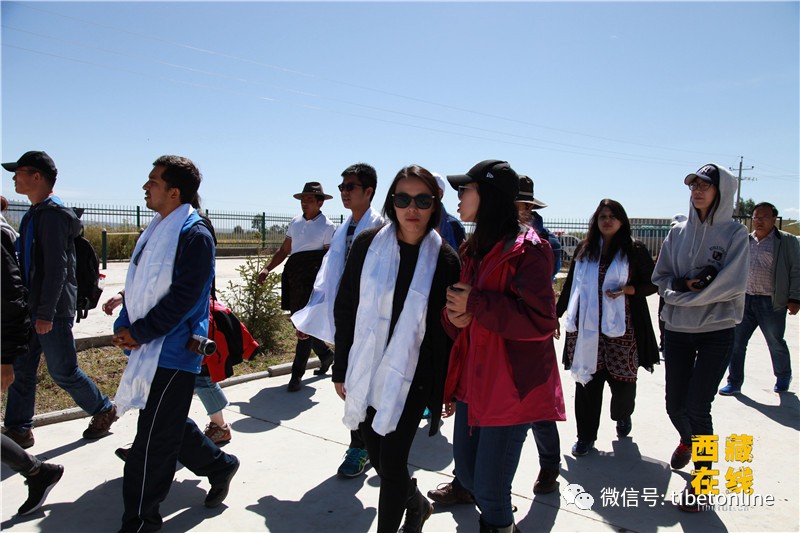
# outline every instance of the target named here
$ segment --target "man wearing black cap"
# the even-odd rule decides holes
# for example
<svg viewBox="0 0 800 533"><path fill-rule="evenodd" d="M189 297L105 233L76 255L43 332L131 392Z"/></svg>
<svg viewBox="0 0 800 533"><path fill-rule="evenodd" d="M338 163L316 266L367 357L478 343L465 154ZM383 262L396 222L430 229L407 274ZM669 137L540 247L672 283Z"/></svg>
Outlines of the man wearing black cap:
<svg viewBox="0 0 800 533"><path fill-rule="evenodd" d="M282 299L282 309L288 310L293 314L303 308L307 304L313 288L315 279L323 258L329 247L336 227L321 211L324 201L333 197L324 193L322 186L319 182L307 182L301 192L293 195L294 198L300 200L302 215L296 217L290 222L284 242L258 277L258 283L263 283L269 273L289 257L283 272L281 285ZM320 360L320 368L313 373L324 376L333 361L334 353L322 340L298 331L295 357L292 367L292 375L287 390L292 393L301 390L301 381L312 349Z"/></svg>
<svg viewBox="0 0 800 533"><path fill-rule="evenodd" d="M14 173L15 192L28 197L32 205L21 221L17 249L24 281L29 290L29 302L34 328L28 356L17 358L14 364L15 382L9 387L5 418L6 434L24 448L33 446L32 420L34 409L37 369L42 351L44 351L48 370L55 383L68 393L79 407L94 416L83 435L84 439L96 439L108 435L110 426L116 419L116 409L111 402L83 372L78 366L72 327L76 309L77 284L74 239L80 234L81 222L73 212L52 192L58 172L53 161L44 151L28 151L17 162L3 163L3 168Z"/></svg>

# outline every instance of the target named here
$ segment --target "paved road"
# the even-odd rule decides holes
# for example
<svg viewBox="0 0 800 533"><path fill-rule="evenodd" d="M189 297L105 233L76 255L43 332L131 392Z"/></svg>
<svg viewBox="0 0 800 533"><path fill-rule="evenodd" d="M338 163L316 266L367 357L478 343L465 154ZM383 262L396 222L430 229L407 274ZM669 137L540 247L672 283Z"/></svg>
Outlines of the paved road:
<svg viewBox="0 0 800 533"><path fill-rule="evenodd" d="M559 425L562 442L562 491L568 483L579 483L595 500L590 509L581 509L557 493L533 497L532 486L538 471L536 448L531 437L527 440L513 487L517 521L522 531L797 531L800 527L800 432L800 411L796 381L788 394L773 394L770 360L763 338L758 331L751 342L744 395L737 397L716 397L713 408L715 429L722 443L731 434L752 434L754 443L752 468L755 493L774 496L774 506L684 514L668 502L669 495L682 489L689 477L688 470L673 472L667 462L678 440L664 409L664 368L658 366L653 374L641 372L631 438L618 439L608 413L607 393L596 450L579 459L568 453L576 435L573 417L574 384L566 371L562 373L569 420ZM224 506L212 511L201 506L209 484L181 467L162 511L165 518L164 531L362 532L375 530L379 480L372 469L357 479L341 480L334 475L348 444L348 433L341 423L342 405L327 377L317 377L308 372L302 392L286 393L289 376L265 378L225 388L231 404L224 414L234 427L234 440L225 448L243 461ZM112 531L117 529L122 510L121 491L122 464L112 451L131 442L137 416L129 412L113 426L113 435L95 442L82 441L80 435L89 420L80 419L37 427L33 454L66 465L64 477L51 493L43 510L22 519L12 516L27 494L21 477L2 467L2 531ZM445 421L438 436L429 439L425 422L421 424L410 458L410 469L425 491L452 478L452 423ZM425 532L477 531L477 511L468 505L455 508L437 508L425 527ZM797 369L799 352L798 317L790 317L787 335ZM742 466L725 460L722 445L718 466L721 487L728 467ZM192 417L203 425L207 420L198 399L192 405ZM628 500L602 498L625 490ZM655 499L645 498L644 488L658 495ZM652 314L658 299L650 297ZM228 276L225 266L219 268L220 276Z"/></svg>

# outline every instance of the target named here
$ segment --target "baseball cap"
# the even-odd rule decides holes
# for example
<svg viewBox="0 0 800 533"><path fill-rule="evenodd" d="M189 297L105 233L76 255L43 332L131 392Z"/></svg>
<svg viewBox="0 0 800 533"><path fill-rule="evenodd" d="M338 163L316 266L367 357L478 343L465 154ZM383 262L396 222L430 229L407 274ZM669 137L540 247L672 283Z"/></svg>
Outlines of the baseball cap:
<svg viewBox="0 0 800 533"><path fill-rule="evenodd" d="M528 176L520 175L519 178L519 191L515 199L515 202L519 202L532 204L534 210L547 207L547 205L534 197L534 183Z"/></svg>
<svg viewBox="0 0 800 533"><path fill-rule="evenodd" d="M18 168L28 166L33 167L45 174L53 178L57 177L57 169L52 159L45 151L28 151L20 157L17 162L2 163L2 167L8 171L13 172Z"/></svg>
<svg viewBox="0 0 800 533"><path fill-rule="evenodd" d="M719 169L717 165L709 163L700 168L694 173L687 175L684 182L687 186L693 181L698 178L713 185L718 189L720 180Z"/></svg>
<svg viewBox="0 0 800 533"><path fill-rule="evenodd" d="M466 174L454 175L448 175L447 178L451 186L456 190L461 186L473 182L486 183L496 188L502 193L509 197L512 202L517 195L519 190L519 177L506 161L494 160L484 160L473 166Z"/></svg>

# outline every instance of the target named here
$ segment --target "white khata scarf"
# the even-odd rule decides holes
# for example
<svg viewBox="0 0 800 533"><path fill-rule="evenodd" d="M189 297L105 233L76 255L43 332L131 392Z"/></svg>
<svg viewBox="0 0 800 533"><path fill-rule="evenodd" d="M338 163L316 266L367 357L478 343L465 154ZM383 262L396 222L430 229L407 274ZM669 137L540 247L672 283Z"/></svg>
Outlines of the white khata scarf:
<svg viewBox="0 0 800 533"><path fill-rule="evenodd" d="M334 340L335 329L333 313L333 308L339 284L344 268L347 251L347 229L353 217L349 216L339 227L333 237L331 245L323 260L315 280L312 294L306 306L292 315L291 319L297 330L332 344ZM359 221L354 232L353 239L363 230L382 225L384 221L378 212L370 208Z"/></svg>
<svg viewBox="0 0 800 533"><path fill-rule="evenodd" d="M609 337L619 337L625 334L625 296L613 299L605 295L606 288L614 290L627 284L629 269L628 260L617 253L607 270L602 287L603 307L602 324L598 324L599 305L598 294L599 261L580 260L576 263L574 271L570 296L566 314L566 332L578 332L571 370L571 375L575 381L585 385L589 382L596 371L599 340L600 332ZM600 245L602 250L602 239Z"/></svg>
<svg viewBox="0 0 800 533"><path fill-rule="evenodd" d="M138 240L133 253L133 258L139 257L137 264L131 261L127 274L125 288L125 307L131 324L143 317L166 295L172 283L174 265L178 242L182 228L188 217L195 211L190 204L182 204L165 218L157 213ZM146 404L164 340L164 335L138 347L132 350L118 388L115 399L118 417L131 409L143 409Z"/></svg>
<svg viewBox="0 0 800 533"><path fill-rule="evenodd" d="M361 275L358 307L354 334L345 381L346 394L344 424L353 431L365 420L367 407L371 406L377 410L372 426L376 433L385 435L395 430L403 410L419 358L419 351L426 329L426 315L431 286L438 259L442 239L436 231L429 231L422 241L413 277L400 314L391 338L387 345L396 280L399 268L400 252L395 226L389 223L377 233L368 250Z"/></svg>

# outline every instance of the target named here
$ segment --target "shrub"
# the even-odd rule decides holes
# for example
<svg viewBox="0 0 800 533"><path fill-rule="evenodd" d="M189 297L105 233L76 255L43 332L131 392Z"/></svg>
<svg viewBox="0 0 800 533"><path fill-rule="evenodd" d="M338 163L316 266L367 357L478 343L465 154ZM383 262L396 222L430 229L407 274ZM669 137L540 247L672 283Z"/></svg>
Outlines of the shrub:
<svg viewBox="0 0 800 533"><path fill-rule="evenodd" d="M107 260L122 260L131 259L135 245L138 239L138 229L132 226L120 226L113 229L112 233L133 233L122 235L107 235ZM102 226L91 224L84 224L84 235L91 243L99 257L102 259Z"/></svg>
<svg viewBox="0 0 800 533"><path fill-rule="evenodd" d="M286 344L287 339L294 336L293 328L280 306L281 300L279 292L276 290L280 283L280 276L275 273L270 273L264 283L259 285L256 281L262 269L267 265L269 256L247 256L245 263L237 269L241 277L242 282L238 284L229 281L227 290L222 290L220 296L239 319L245 325L256 340L266 350L280 350L282 344Z"/></svg>

